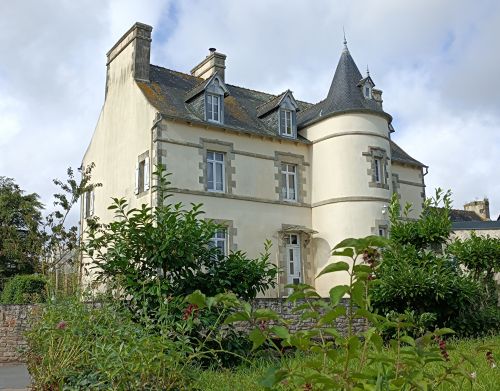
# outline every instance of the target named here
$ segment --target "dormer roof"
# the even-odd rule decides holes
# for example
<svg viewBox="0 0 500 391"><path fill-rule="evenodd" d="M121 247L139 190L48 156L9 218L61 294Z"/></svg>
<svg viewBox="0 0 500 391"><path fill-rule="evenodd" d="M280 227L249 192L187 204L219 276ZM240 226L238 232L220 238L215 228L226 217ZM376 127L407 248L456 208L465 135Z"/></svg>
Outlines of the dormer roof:
<svg viewBox="0 0 500 391"><path fill-rule="evenodd" d="M207 89L211 85L217 81L219 87L222 89L224 96L229 95L229 91L222 78L218 73L212 74L212 76L196 85L196 86L186 93L185 102L187 102L191 100Z"/></svg>
<svg viewBox="0 0 500 391"><path fill-rule="evenodd" d="M257 107L257 116L262 117L271 111L281 106L281 105L287 98L289 103L293 106L296 111L300 110L299 106L297 102L293 96L292 91L287 90L277 96L272 98L267 102Z"/></svg>
<svg viewBox="0 0 500 391"><path fill-rule="evenodd" d="M375 84L372 79L371 76L368 75L368 76L360 80L357 85L359 87L365 85L367 83L369 83L373 88L375 85Z"/></svg>

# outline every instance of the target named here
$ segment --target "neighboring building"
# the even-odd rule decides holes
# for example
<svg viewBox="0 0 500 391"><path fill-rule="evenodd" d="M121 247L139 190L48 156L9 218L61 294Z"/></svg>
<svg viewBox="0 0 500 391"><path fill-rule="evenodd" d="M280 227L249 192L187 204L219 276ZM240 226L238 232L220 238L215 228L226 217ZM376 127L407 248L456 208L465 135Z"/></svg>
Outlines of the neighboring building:
<svg viewBox="0 0 500 391"><path fill-rule="evenodd" d="M484 199L470 202L464 205L464 210L453 209L450 214L450 218L452 222L452 232L451 239L459 238L464 239L470 237L471 232L473 231L480 236L488 236L500 238L500 220L492 221L490 219L489 200L485 197Z"/></svg>
<svg viewBox="0 0 500 391"><path fill-rule="evenodd" d="M269 297L287 296L286 284L304 282L315 286L320 294L327 295L332 284L343 280L346 276L328 275L315 280L315 276L331 261L331 249L344 238L386 234L388 226L387 206L394 191L403 202L412 202L414 216L419 215L425 194L424 177L427 167L411 157L391 140L392 117L382 109L382 91L378 90L369 74L362 76L345 44L327 96L316 104L299 101L289 89L277 96L232 85L225 77L226 56L211 49L209 55L188 74L150 64L151 27L137 22L108 52L105 102L94 134L83 159L84 165L94 162L93 180L104 185L84 198L81 224L85 228L85 217L93 214L108 222L113 216L107 209L111 197L125 197L131 207L156 203L151 172L155 165L163 163L172 174L172 202L203 203L206 216L224 224L228 228L214 237L214 243L226 251L242 249L252 257L262 251L265 238L272 240L273 261L283 269L277 289L267 292Z"/></svg>

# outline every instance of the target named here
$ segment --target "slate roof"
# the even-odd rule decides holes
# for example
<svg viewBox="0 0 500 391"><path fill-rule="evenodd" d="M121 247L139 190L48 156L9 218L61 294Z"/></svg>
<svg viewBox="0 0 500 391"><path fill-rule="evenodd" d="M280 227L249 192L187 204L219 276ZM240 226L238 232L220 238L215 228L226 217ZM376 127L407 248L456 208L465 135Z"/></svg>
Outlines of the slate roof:
<svg viewBox="0 0 500 391"><path fill-rule="evenodd" d="M458 222L483 222L483 221L480 216L473 211L469 211L456 209L451 209L450 214L450 219L453 223Z"/></svg>
<svg viewBox="0 0 500 391"><path fill-rule="evenodd" d="M408 154L400 147L393 141L391 139L390 143L391 147L391 156L392 160L398 162L406 164L415 165L421 167L427 167L427 166L413 158Z"/></svg>
<svg viewBox="0 0 500 391"><path fill-rule="evenodd" d="M267 102L257 107L257 114L260 118L261 117L266 114L270 111L277 107L280 102L283 98L289 91L290 90L287 90L282 93L273 98L272 98Z"/></svg>
<svg viewBox="0 0 500 391"><path fill-rule="evenodd" d="M348 49L345 46L336 69L328 94L326 98L309 109L298 115L298 120L299 126L303 126L311 124L327 116L338 113L342 113L352 111L362 111L373 112L386 116L391 123L392 118L388 113L384 112L379 103L372 99L366 99L359 85L363 78Z"/></svg>
<svg viewBox="0 0 500 391"><path fill-rule="evenodd" d="M138 85L150 103L162 114L172 118L181 119L195 123L207 123L190 108L190 104L185 102L187 93L191 94L198 89L200 85L204 85L203 79L193 76L154 65L150 65L150 82L137 81ZM227 128L243 132L286 139L290 139L279 135L279 130L270 128L266 123L258 118L257 111L258 107L278 97L272 94L252 90L232 85L226 84L230 94L224 100L224 124L209 124L213 126ZM312 105L310 103L296 101L302 111ZM311 142L299 135L297 141L305 143Z"/></svg>
<svg viewBox="0 0 500 391"><path fill-rule="evenodd" d="M195 97L206 86L206 81L201 78L158 66L150 65L150 82L137 81L138 85L150 103L163 115L171 118L185 120L193 123L206 124L206 121L198 116L186 100ZM298 127L314 122L327 114L352 110L359 111L372 111L388 116L389 122L392 118L373 100L365 99L361 90L357 85L362 78L360 73L349 52L344 50L338 64L327 98L316 104L300 101L296 101L298 105ZM232 129L238 131L289 140L289 138L279 135L279 129L271 128L266 121L261 121L259 117L275 107L288 91L275 95L228 84L225 84L230 94L224 99L224 124L210 123L210 126ZM423 167L427 167L409 155L391 140L391 154L394 161ZM308 144L311 142L298 134L297 141Z"/></svg>
<svg viewBox="0 0 500 391"><path fill-rule="evenodd" d="M500 230L500 221L460 221L458 222L452 222L452 230Z"/></svg>

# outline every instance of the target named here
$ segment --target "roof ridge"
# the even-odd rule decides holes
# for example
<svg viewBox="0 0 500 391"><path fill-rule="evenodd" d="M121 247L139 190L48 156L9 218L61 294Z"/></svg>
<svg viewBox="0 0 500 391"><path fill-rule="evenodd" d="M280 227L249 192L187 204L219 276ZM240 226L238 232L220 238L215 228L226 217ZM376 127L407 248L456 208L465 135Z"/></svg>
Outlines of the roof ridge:
<svg viewBox="0 0 500 391"><path fill-rule="evenodd" d="M287 90L279 94L273 96L267 101L263 103L256 107L257 110L263 106L267 104L273 100L278 98L283 95L290 90Z"/></svg>
<svg viewBox="0 0 500 391"><path fill-rule="evenodd" d="M281 93L277 95L267 92L257 90L233 84L228 83L224 83L228 86L235 87L244 90L261 94L269 95L271 100L275 97L280 95ZM204 79L201 78L196 76L175 70L165 67L153 64L150 64L150 66L163 69L169 71L179 74L180 74L192 77L192 78L199 79L203 81ZM316 104L302 100L296 100L299 104L299 102L305 104L310 105L312 105L307 108L308 109ZM287 89L287 91L290 90L291 89Z"/></svg>

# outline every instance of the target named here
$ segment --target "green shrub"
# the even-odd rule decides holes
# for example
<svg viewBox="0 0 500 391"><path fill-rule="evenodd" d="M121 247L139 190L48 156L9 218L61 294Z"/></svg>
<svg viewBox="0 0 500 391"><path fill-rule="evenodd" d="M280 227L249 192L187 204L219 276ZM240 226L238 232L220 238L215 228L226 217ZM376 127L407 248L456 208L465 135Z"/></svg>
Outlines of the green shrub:
<svg viewBox="0 0 500 391"><path fill-rule="evenodd" d="M389 210L391 222L390 239L382 254L382 260L375 273L375 280L371 288L371 295L374 308L384 315L396 312L402 315L411 311L416 319L425 314L431 314L434 320L430 325L434 327L452 327L459 336L479 336L497 330L500 311L496 306L497 300L496 288L491 287L492 276L496 266L494 259L498 251L496 243L490 239L480 239L474 235L469 239L448 245L447 241L450 234L451 226L449 215L451 207L450 192L444 193L438 188L434 197L426 200L419 219L413 220L408 218L409 204L404 209L403 216L400 216L400 207L397 197L393 197Z"/></svg>
<svg viewBox="0 0 500 391"><path fill-rule="evenodd" d="M44 276L34 274L36 275L17 275L8 280L1 295L1 302L4 304L25 304L40 303L46 301L46 286L47 282Z"/></svg>
<svg viewBox="0 0 500 391"><path fill-rule="evenodd" d="M216 232L223 227L203 217L202 204L194 205L187 209L181 203L173 204L169 203L167 174L160 165L156 174L159 184L154 190L161 204L154 208L144 205L138 209L130 209L124 199L114 199L109 209L115 211L115 217L110 223L102 224L95 220L89 220L88 238L84 246L85 250L93 260L98 282L117 292L123 293L122 298L128 299L131 312L136 313L147 308L149 316L153 316L164 297L183 297L197 290L209 296L229 291L246 300L251 300L258 294L276 285L277 267L269 261L269 243L265 244L264 253L255 259L249 259L244 252L238 251L225 255L217 248L213 246L212 240Z"/></svg>
<svg viewBox="0 0 500 391"><path fill-rule="evenodd" d="M447 347L444 335L453 334L453 330L446 328L423 332L419 338L414 338L407 332L415 326L410 324L410 320L415 317L415 313L397 314L389 319L373 313L370 307L369 289L376 264L378 248L386 244L384 238L372 236L360 239L345 239L334 248L332 255L349 257L351 262L338 262L327 265L317 277L327 273L348 272L350 284L332 287L328 301L321 298L312 287L304 284L288 286L295 291L287 299L295 303L294 312L301 312L301 319L313 323L309 329L292 332L286 319L270 309L259 309L254 311L248 306L230 316L225 322L246 321L256 325L249 335L255 349L266 343L281 356L281 362L269 369L260 383L265 389L282 390L430 390L440 389L446 382L458 388L474 381L475 374L465 370L464 362L470 359L464 355L454 355ZM286 360L282 347L292 347L303 353L302 359L297 362ZM370 323L364 332L356 332L353 326L356 318L366 318ZM389 326L395 330L394 337L389 340L389 349L384 345L382 335ZM335 326L335 320L343 316L348 330L338 330ZM339 303L345 294L350 297L348 308ZM429 317L428 313L425 317L419 317L418 322L425 326ZM485 347L491 362L493 362L491 347ZM281 340L281 344L275 344L277 339Z"/></svg>
<svg viewBox="0 0 500 391"><path fill-rule="evenodd" d="M26 358L35 389L88 390L189 390L194 367L203 359L216 359L215 350L221 351L222 347L216 343L221 340L222 323L235 299L234 294L211 298L211 306L193 309L180 320L170 314L170 301L166 300L160 311L161 319L136 321L129 310L109 298L96 305L82 303L76 297L43 304L38 318L26 335L28 346ZM192 331L204 311L219 308L220 316L207 327L203 336L192 337Z"/></svg>

